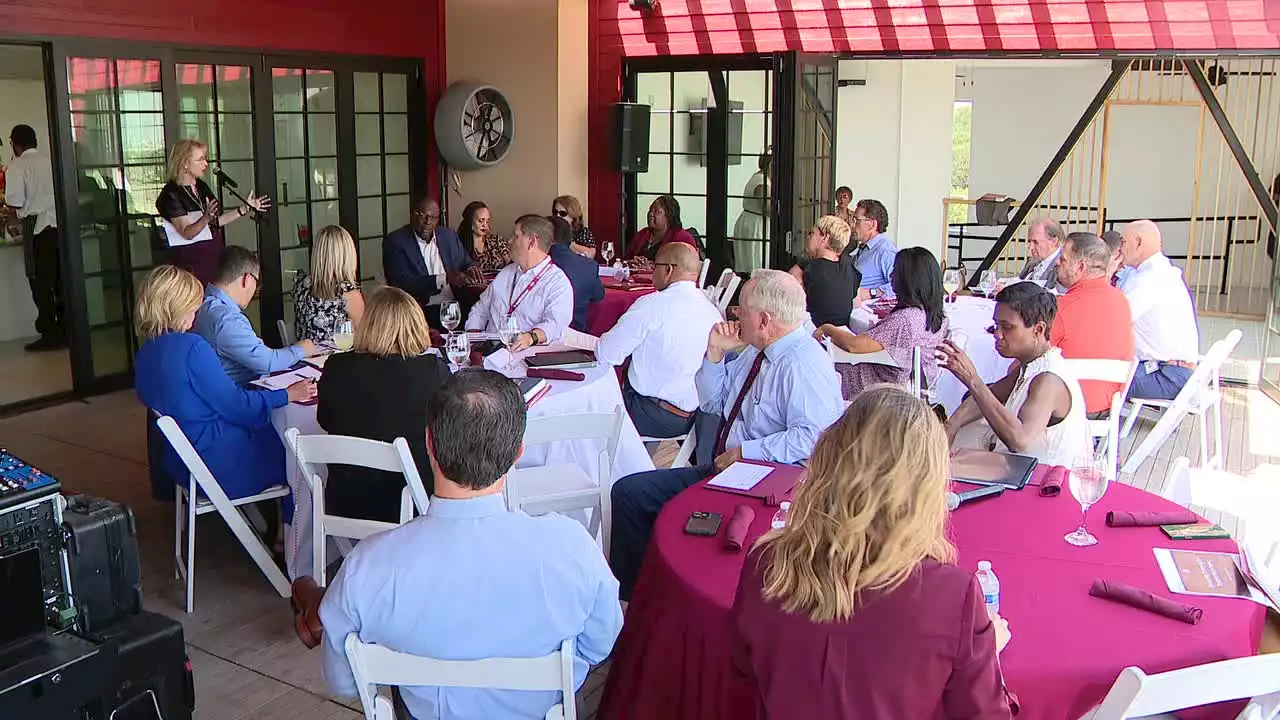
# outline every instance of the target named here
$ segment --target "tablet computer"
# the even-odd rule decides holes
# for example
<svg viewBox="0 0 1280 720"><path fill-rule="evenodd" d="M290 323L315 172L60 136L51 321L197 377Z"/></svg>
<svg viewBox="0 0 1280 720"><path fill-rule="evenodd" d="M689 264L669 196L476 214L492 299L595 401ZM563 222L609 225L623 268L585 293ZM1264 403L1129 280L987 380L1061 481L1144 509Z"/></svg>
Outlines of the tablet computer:
<svg viewBox="0 0 1280 720"><path fill-rule="evenodd" d="M950 462L951 478L955 481L978 485L1000 485L1016 490L1023 488L1030 478L1038 463L1036 457L980 450L958 450L952 456Z"/></svg>

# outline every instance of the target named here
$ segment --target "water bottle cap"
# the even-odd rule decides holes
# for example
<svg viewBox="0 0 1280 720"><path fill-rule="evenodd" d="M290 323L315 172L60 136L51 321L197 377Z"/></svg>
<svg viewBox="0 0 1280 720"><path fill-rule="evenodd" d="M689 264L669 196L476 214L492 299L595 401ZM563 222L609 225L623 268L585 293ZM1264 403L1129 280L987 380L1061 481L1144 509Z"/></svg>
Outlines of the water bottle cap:
<svg viewBox="0 0 1280 720"><path fill-rule="evenodd" d="M978 571L990 571L992 567L990 561L978 561Z"/></svg>
<svg viewBox="0 0 1280 720"><path fill-rule="evenodd" d="M788 511L791 506L790 502L785 501L780 503L780 508L784 511Z"/></svg>

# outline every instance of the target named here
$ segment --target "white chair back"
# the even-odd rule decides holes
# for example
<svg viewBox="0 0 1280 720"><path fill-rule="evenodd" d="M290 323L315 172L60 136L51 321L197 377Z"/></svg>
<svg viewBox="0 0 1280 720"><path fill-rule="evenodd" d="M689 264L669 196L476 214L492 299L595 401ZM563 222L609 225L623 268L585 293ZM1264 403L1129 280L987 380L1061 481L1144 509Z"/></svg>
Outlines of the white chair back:
<svg viewBox="0 0 1280 720"><path fill-rule="evenodd" d="M194 598L194 518L198 503L197 488L202 491L279 595L287 599L292 593L290 584L237 506L258 500L286 496L289 492L287 487L275 488L259 495L234 501L228 497L173 417L154 413L158 415L157 425L189 471L190 477L185 500L191 509L188 527L188 559L185 567L180 567L180 572L186 574L187 586L186 610L192 613ZM182 502L178 502L177 508L180 515ZM178 527L175 534L180 534L182 527Z"/></svg>
<svg viewBox="0 0 1280 720"><path fill-rule="evenodd" d="M722 317L726 314L727 307L732 300L734 294L742 281L740 276L733 274L728 280L726 285L715 300L716 305Z"/></svg>
<svg viewBox="0 0 1280 720"><path fill-rule="evenodd" d="M1090 359L1066 359L1066 365L1078 381L1096 381L1121 384L1120 389L1113 394L1107 418L1099 420L1089 420L1088 425L1092 438L1105 438L1108 463L1108 480L1115 480L1119 471L1118 458L1120 431L1120 416L1135 373L1138 366L1138 360Z"/></svg>
<svg viewBox="0 0 1280 720"><path fill-rule="evenodd" d="M399 473L405 478L406 486L402 493L400 523L408 522L415 508L419 514L425 514L430 501L406 440L398 437L391 443L349 436L322 434L302 436L297 428L289 428L285 433L286 441L303 477L308 481L311 490L313 542L313 571L317 583L322 586L327 585L327 537L359 540L396 527L391 523L338 516L326 512L325 495L325 476L318 470L320 465L346 465Z"/></svg>
<svg viewBox="0 0 1280 720"><path fill-rule="evenodd" d="M705 287L711 263L709 258L702 260L700 270L698 282L698 287L701 288Z"/></svg>
<svg viewBox="0 0 1280 720"><path fill-rule="evenodd" d="M286 348L295 344L294 336L287 325L284 319L277 319L277 326L282 343Z"/></svg>
<svg viewBox="0 0 1280 720"><path fill-rule="evenodd" d="M494 658L470 661L446 661L400 653L378 645L362 643L356 633L347 634L345 642L346 655L352 671L367 720L394 720L391 703L386 697L377 695L377 686L413 686L475 688L526 691L561 691L561 702L549 709L545 717L577 720L573 670L574 648L572 639L565 639L558 650L545 656L534 658Z"/></svg>
<svg viewBox="0 0 1280 720"><path fill-rule="evenodd" d="M1256 718L1263 720L1275 717L1280 710L1280 655L1271 654L1220 661L1149 676L1139 668L1129 666L1122 671L1101 704L1085 717L1091 720L1120 720L1158 715L1220 702L1250 699L1250 703L1238 718Z"/></svg>
<svg viewBox="0 0 1280 720"><path fill-rule="evenodd" d="M1185 507L1196 506L1224 512L1236 517L1240 522L1235 536L1238 541L1255 549L1265 548L1268 555L1270 546L1280 541L1280 526L1274 519L1280 516L1280 488L1273 477L1262 475L1246 477L1233 473L1212 468L1193 468L1189 459L1184 456L1176 458L1166 478L1160 493L1164 498Z"/></svg>

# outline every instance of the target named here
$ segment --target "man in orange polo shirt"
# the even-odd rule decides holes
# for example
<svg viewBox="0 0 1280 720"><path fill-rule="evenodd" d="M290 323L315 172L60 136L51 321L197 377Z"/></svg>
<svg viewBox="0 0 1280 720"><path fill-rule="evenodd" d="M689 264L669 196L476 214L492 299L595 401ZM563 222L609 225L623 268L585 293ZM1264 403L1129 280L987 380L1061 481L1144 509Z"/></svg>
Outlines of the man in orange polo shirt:
<svg viewBox="0 0 1280 720"><path fill-rule="evenodd" d="M1058 265L1058 282L1068 290L1058 298L1058 312L1051 331L1051 343L1060 348L1065 358L1133 360L1135 352L1133 326L1129 305L1124 293L1110 284L1111 249L1097 234L1077 231L1067 236ZM1087 412L1092 417L1104 417L1109 410L1113 394L1123 389L1119 384L1094 381L1080 381Z"/></svg>

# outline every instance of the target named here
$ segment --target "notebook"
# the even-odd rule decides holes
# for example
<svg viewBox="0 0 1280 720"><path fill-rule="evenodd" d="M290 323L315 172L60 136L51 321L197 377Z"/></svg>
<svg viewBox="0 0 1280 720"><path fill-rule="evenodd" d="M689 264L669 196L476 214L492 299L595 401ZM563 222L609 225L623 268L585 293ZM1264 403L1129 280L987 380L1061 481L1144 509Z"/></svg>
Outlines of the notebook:
<svg viewBox="0 0 1280 720"><path fill-rule="evenodd" d="M1002 485L1014 490L1020 489L1025 486L1038 464L1038 459L1030 456L979 450L958 450L951 456L950 467L951 478L956 481L978 485Z"/></svg>
<svg viewBox="0 0 1280 720"><path fill-rule="evenodd" d="M548 392L551 388L549 384L545 379L537 378L513 378L521 392L525 400L527 407L531 407Z"/></svg>
<svg viewBox="0 0 1280 720"><path fill-rule="evenodd" d="M594 353L586 350L569 350L538 353L524 359L525 365L530 368L541 368L576 369L594 368L597 364Z"/></svg>

